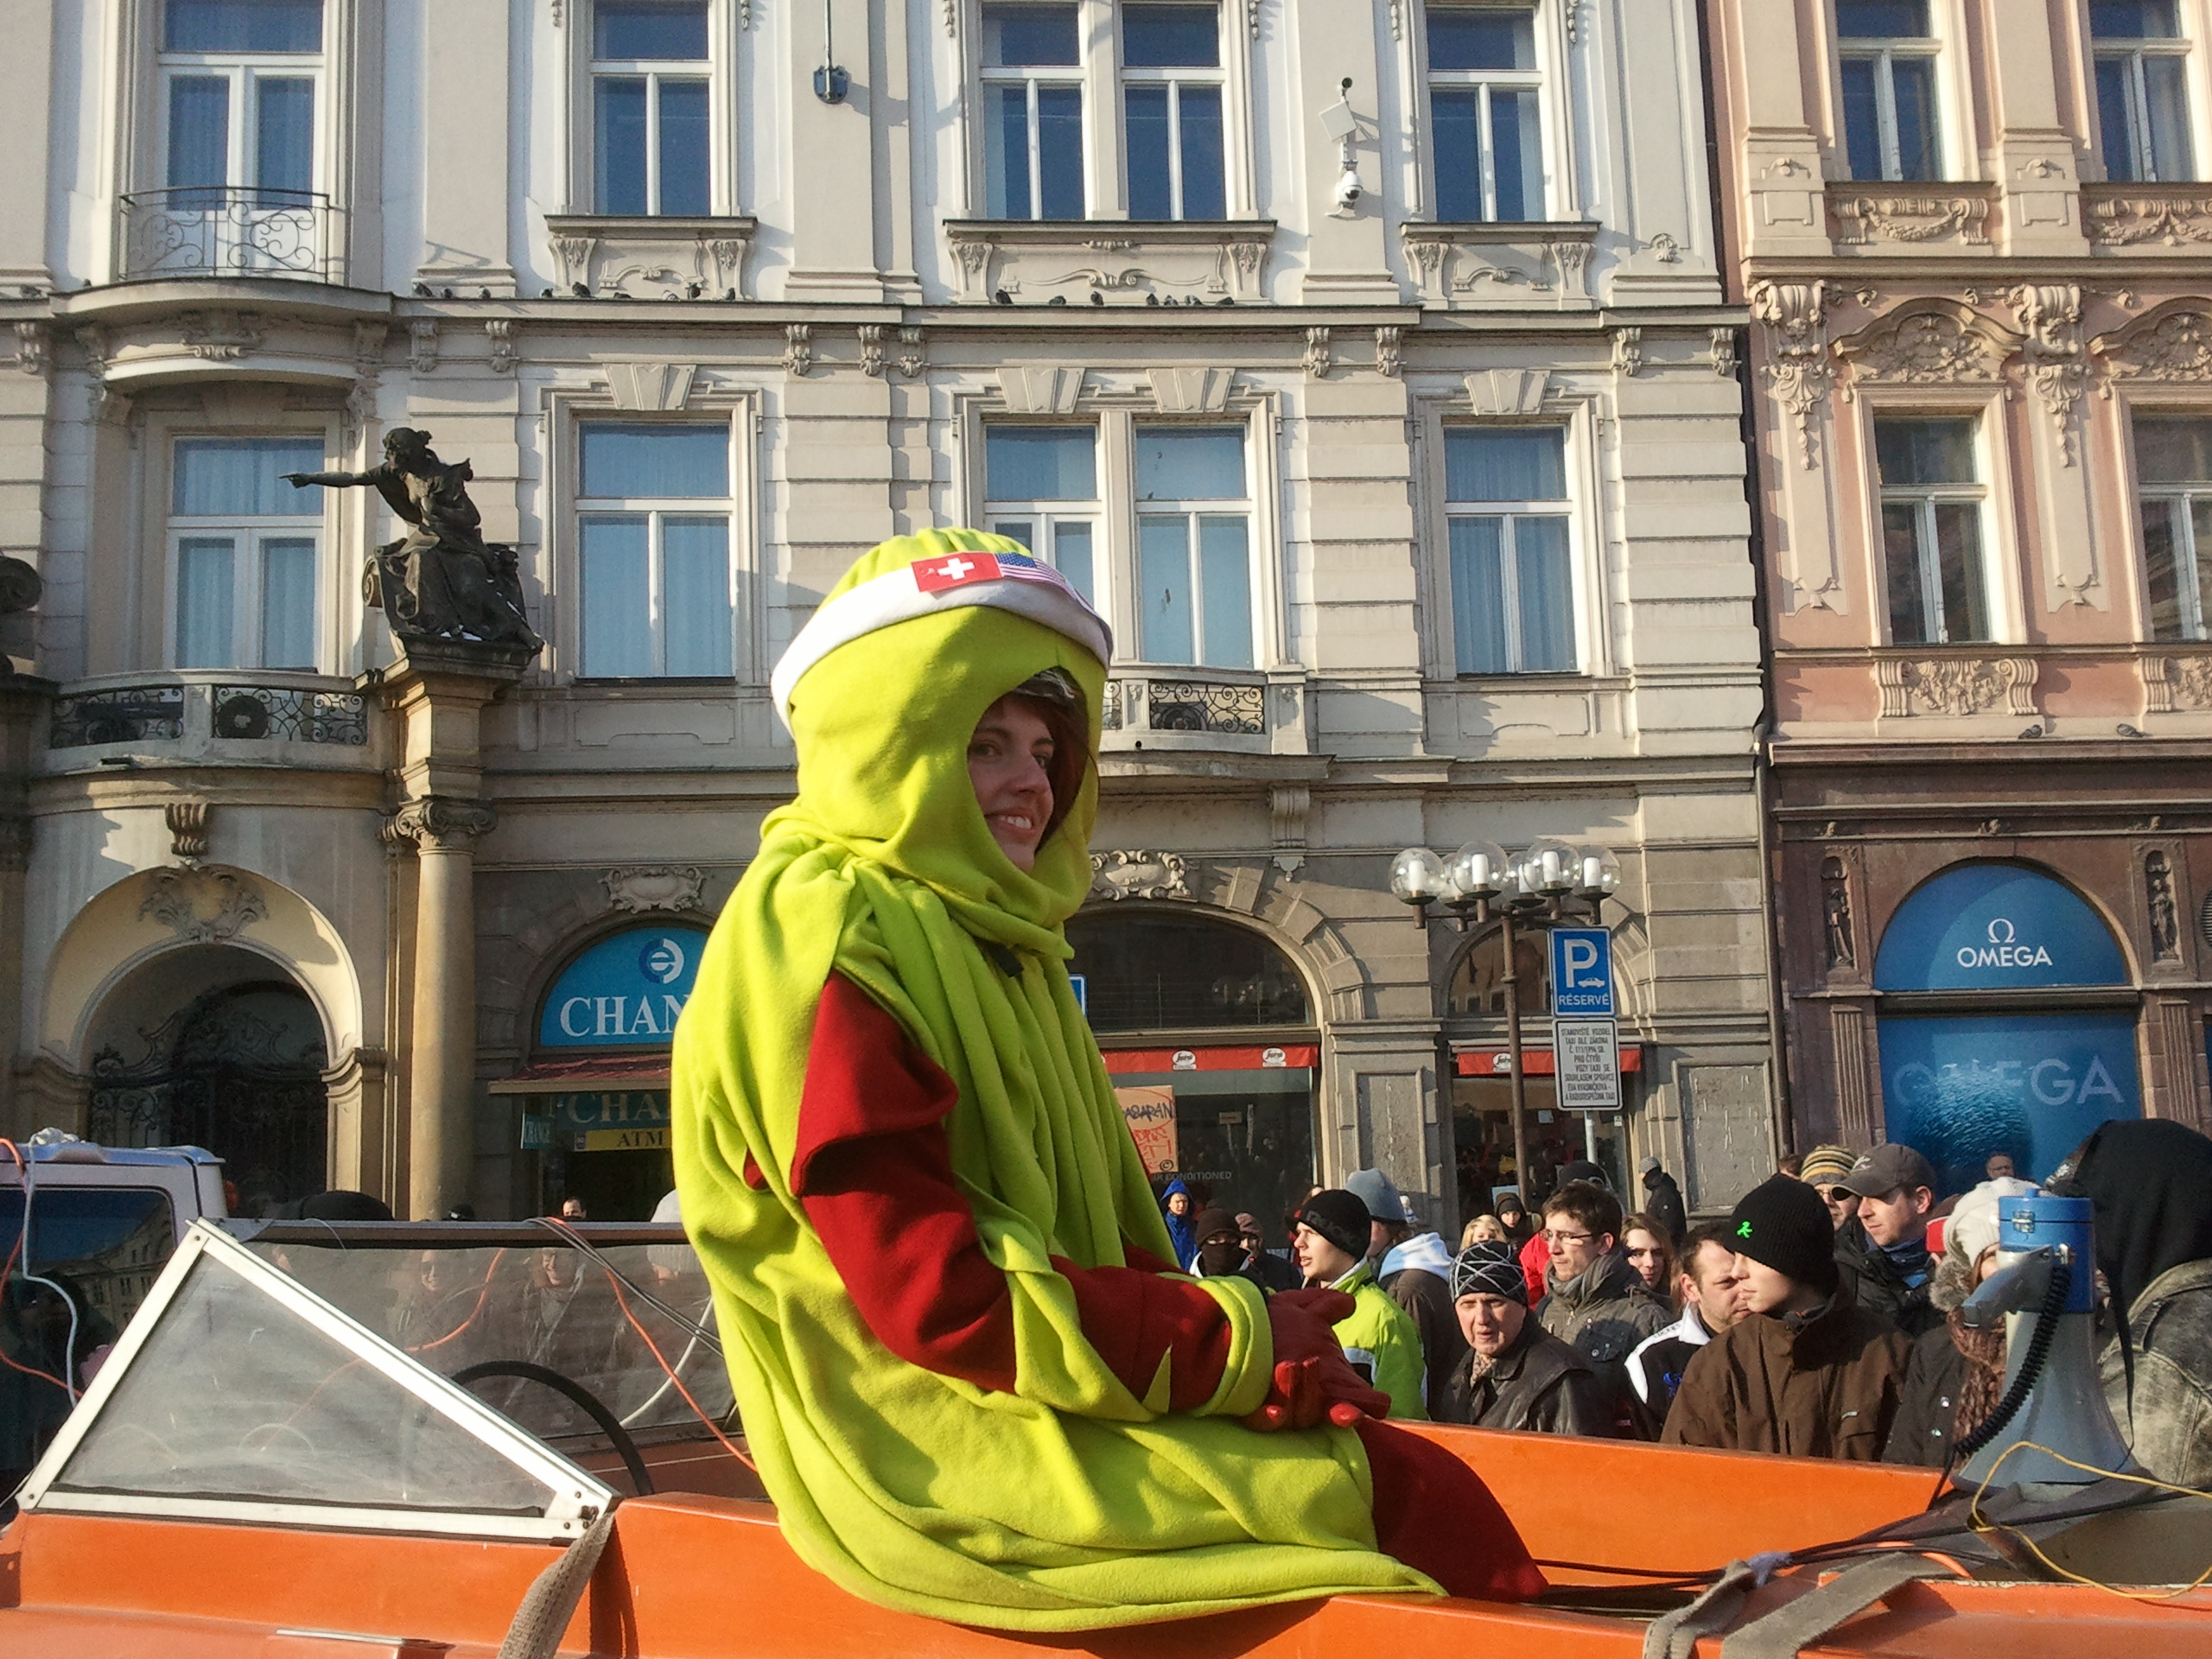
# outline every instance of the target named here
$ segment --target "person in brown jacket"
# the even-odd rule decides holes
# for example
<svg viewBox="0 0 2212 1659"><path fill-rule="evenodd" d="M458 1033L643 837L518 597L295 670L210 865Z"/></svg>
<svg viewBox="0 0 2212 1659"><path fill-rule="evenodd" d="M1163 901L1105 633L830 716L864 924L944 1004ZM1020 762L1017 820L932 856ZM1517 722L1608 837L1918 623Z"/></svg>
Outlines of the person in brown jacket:
<svg viewBox="0 0 2212 1659"><path fill-rule="evenodd" d="M1809 1185L1779 1175L1745 1194L1730 1217L1727 1236L1738 1253L1745 1317L1691 1358L1666 1422L1664 1443L1848 1460L1878 1460L1897 1412L1910 1344L1892 1323L1850 1302L1834 1258L1834 1227L1827 1208Z"/></svg>

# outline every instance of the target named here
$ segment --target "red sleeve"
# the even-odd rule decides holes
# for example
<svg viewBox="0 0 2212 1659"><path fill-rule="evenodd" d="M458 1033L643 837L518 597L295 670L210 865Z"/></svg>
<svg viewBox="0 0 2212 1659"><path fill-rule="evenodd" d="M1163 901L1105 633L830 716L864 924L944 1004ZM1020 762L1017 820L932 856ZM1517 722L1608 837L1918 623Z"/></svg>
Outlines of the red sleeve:
<svg viewBox="0 0 2212 1659"><path fill-rule="evenodd" d="M1013 1393L1016 1381L1012 1292L1006 1275L983 1254L970 1208L953 1177L944 1120L958 1097L951 1079L912 1043L899 1023L849 980L832 975L817 1008L791 1168L792 1188L871 1332L907 1362L992 1389ZM1071 1284L1085 1338L1119 1380L1140 1398L1149 1389L1164 1357L1171 1363L1170 1409L1200 1406L1218 1389L1233 1334L1222 1306L1199 1287L1137 1268L1083 1268L1056 1256L1052 1264Z"/></svg>

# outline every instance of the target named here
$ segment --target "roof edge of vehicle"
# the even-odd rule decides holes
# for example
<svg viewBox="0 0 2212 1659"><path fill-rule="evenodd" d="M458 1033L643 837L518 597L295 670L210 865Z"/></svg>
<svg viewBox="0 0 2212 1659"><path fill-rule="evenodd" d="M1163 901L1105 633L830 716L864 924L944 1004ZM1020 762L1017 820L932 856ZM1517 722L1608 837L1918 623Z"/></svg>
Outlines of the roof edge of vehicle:
<svg viewBox="0 0 2212 1659"><path fill-rule="evenodd" d="M224 1160L206 1149L194 1146L146 1147L116 1147L73 1138L50 1141L16 1142L19 1151L34 1165L83 1165L150 1167L173 1167L180 1166L221 1166ZM21 1179L13 1160L0 1154L0 1181Z"/></svg>

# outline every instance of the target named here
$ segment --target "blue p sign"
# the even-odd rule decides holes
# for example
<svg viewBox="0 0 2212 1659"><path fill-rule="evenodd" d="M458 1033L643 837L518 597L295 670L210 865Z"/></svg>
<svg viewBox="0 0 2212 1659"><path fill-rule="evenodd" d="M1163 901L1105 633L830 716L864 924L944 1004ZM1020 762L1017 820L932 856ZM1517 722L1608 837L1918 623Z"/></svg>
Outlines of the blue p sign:
<svg viewBox="0 0 2212 1659"><path fill-rule="evenodd" d="M1554 928L1550 932L1553 1012L1555 1015L1576 1017L1611 1017L1615 1015L1609 931L1602 928Z"/></svg>

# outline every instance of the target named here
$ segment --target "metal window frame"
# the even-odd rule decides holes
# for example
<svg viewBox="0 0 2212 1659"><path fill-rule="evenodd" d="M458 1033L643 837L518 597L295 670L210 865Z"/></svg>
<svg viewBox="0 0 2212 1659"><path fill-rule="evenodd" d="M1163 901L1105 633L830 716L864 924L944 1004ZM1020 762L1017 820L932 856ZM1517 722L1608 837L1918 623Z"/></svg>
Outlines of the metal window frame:
<svg viewBox="0 0 2212 1659"><path fill-rule="evenodd" d="M305 1528L558 1542L572 1540L615 1498L614 1491L448 1379L437 1375L202 1218L193 1224L103 1367L18 1492L22 1510L130 1516ZM236 1274L546 1487L551 1497L543 1516L378 1507L311 1504L274 1499L233 1499L57 1490L54 1484L99 1421L196 1264L205 1258Z"/></svg>

